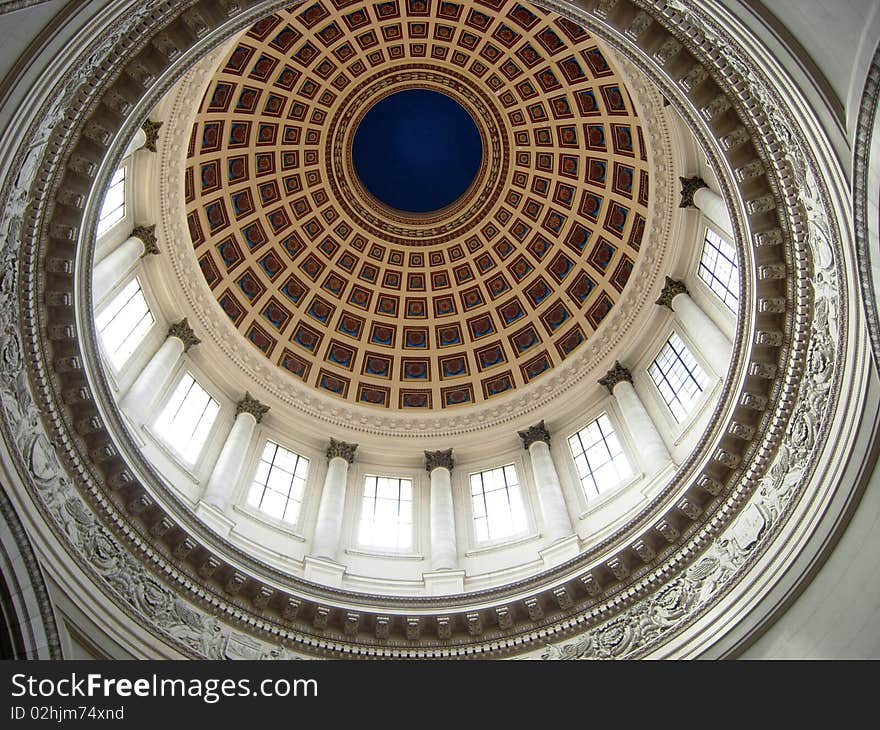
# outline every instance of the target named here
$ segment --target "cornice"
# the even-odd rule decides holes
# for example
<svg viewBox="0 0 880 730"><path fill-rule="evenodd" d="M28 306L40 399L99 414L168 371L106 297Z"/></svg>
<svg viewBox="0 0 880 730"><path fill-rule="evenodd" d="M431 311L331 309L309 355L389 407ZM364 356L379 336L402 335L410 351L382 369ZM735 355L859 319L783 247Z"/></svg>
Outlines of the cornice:
<svg viewBox="0 0 880 730"><path fill-rule="evenodd" d="M877 112L880 101L880 46L878 46L871 61L861 98L855 132L853 178L853 199L854 225L861 294L868 322L868 331L874 355L875 366L880 372L880 315L878 311L874 275L878 254L876 242L880 221L875 217L871 221L871 206L876 200L869 202L869 197L876 186L869 185L869 175L880 166L880 161L872 158L872 140L877 138L878 123Z"/></svg>

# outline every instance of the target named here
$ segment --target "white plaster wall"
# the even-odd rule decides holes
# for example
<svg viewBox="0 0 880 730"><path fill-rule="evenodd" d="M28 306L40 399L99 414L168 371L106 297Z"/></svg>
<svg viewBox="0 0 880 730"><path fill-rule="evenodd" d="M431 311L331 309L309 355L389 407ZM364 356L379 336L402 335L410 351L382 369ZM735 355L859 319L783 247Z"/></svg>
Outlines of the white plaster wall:
<svg viewBox="0 0 880 730"><path fill-rule="evenodd" d="M66 4L65 0L52 0L47 2L0 15L0 25L6 28L15 27L15 33L3 33L3 42L0 46L0 80L4 79L9 71L35 37L46 25L53 16Z"/></svg>
<svg viewBox="0 0 880 730"><path fill-rule="evenodd" d="M740 656L746 659L840 658L861 659L880 659L880 562L877 558L880 553L880 465L876 464L850 523L827 560L801 594L777 621ZM866 410L866 414L876 414L878 410L877 387L878 377L876 372L872 374L874 396Z"/></svg>
<svg viewBox="0 0 880 730"><path fill-rule="evenodd" d="M844 658L859 659L880 659L880 562L876 559L880 551L880 469L875 469L868 488L851 523L826 564L794 604L760 639L740 656L746 659Z"/></svg>

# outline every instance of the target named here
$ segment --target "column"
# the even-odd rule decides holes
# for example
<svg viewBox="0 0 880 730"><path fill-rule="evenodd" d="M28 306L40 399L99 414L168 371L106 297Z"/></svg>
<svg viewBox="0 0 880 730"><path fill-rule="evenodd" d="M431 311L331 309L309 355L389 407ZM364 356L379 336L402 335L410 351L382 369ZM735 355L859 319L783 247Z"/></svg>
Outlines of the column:
<svg viewBox="0 0 880 730"><path fill-rule="evenodd" d="M684 178L680 177L682 187L679 208L698 208L708 220L717 228L733 240L733 228L728 209L722 197L710 189L706 183L699 177Z"/></svg>
<svg viewBox="0 0 880 730"><path fill-rule="evenodd" d="M213 469L203 496L204 501L223 511L228 505L230 497L238 479L256 426L270 408L262 404L247 393L237 404L235 420Z"/></svg>
<svg viewBox="0 0 880 730"><path fill-rule="evenodd" d="M661 436L633 386L631 372L617 361L614 366L598 383L606 386L615 399L619 407L624 421L637 448L638 456L646 476L652 476L671 463L671 456Z"/></svg>
<svg viewBox="0 0 880 730"><path fill-rule="evenodd" d="M181 355L200 341L194 334L188 323L186 318L168 328L168 335L163 344L150 360L144 370L139 374L121 402L121 408L138 425L145 423L151 411L151 407L173 371Z"/></svg>
<svg viewBox="0 0 880 730"><path fill-rule="evenodd" d="M127 157L142 148L143 148L147 140L146 133L143 128L139 128L131 140L124 153L123 157Z"/></svg>
<svg viewBox="0 0 880 730"><path fill-rule="evenodd" d="M699 350L717 376L723 376L727 373L733 345L711 318L691 298L684 283L667 276L665 285L656 303L672 310L682 328L692 341L699 344Z"/></svg>
<svg viewBox="0 0 880 730"><path fill-rule="evenodd" d="M524 449L529 451L533 473L544 521L544 534L552 543L572 535L573 529L556 468L550 450L550 437L543 420L518 434L522 440Z"/></svg>
<svg viewBox="0 0 880 730"><path fill-rule="evenodd" d="M453 498L451 480L451 472L454 467L452 449L432 452L425 451L426 469L430 476L430 531L431 571L448 570L456 570L458 566Z"/></svg>
<svg viewBox="0 0 880 730"><path fill-rule="evenodd" d="M157 152L156 146L159 130L163 123L154 121L147 119L142 126L136 132L125 151L124 158L141 149L145 149L152 152Z"/></svg>
<svg viewBox="0 0 880 730"><path fill-rule="evenodd" d="M328 559L334 562L340 546L348 470L349 464L353 462L358 445L335 440L331 438L329 447L327 451L328 467L321 495L311 552L312 556Z"/></svg>
<svg viewBox="0 0 880 730"><path fill-rule="evenodd" d="M135 265L139 259L146 255L159 254L155 234L155 225L151 226L138 226L133 229L131 236L120 244L96 264L93 271L92 285L93 289L93 300L95 304L99 303L116 284L122 280L125 276Z"/></svg>

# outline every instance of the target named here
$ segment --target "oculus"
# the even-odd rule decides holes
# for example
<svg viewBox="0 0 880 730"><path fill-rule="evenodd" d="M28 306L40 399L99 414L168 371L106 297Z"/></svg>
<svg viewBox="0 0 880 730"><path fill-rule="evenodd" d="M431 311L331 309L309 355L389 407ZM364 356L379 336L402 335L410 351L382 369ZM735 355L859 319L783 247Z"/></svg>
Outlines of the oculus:
<svg viewBox="0 0 880 730"><path fill-rule="evenodd" d="M474 121L464 108L445 94L423 89L407 89L387 96L378 102L364 115L355 132L352 147L352 157L355 170L365 188L382 203L396 210L412 213L429 213L443 209L458 200L471 186L479 170L483 154L482 140Z"/></svg>

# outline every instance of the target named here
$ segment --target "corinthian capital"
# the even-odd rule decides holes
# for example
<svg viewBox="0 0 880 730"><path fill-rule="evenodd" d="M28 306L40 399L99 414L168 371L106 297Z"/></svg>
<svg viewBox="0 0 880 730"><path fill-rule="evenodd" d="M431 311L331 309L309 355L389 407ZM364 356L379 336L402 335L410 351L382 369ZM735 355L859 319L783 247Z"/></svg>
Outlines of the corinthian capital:
<svg viewBox="0 0 880 730"><path fill-rule="evenodd" d="M550 446L550 435L546 428L543 419L539 422L522 431L517 432L522 441L524 450L528 450L531 445L536 442L543 441Z"/></svg>
<svg viewBox="0 0 880 730"><path fill-rule="evenodd" d="M132 236L140 239L144 245L144 256L149 255L155 255L159 254L159 250L155 231L156 225L145 226L140 224L132 230Z"/></svg>
<svg viewBox="0 0 880 730"><path fill-rule="evenodd" d="M182 341L184 345L184 351L186 351L191 347L200 343L200 339L196 337L188 324L187 317L179 322L172 324L168 331L168 336L176 337Z"/></svg>
<svg viewBox="0 0 880 730"><path fill-rule="evenodd" d="M331 438L326 454L328 461L338 457L344 459L349 463L353 463L356 449L358 448L358 444L348 443Z"/></svg>
<svg viewBox="0 0 880 730"><path fill-rule="evenodd" d="M424 451L426 469L429 473L435 469L442 467L447 469L451 472L454 467L453 450L451 449L436 451Z"/></svg>
<svg viewBox="0 0 880 730"><path fill-rule="evenodd" d="M662 306L672 309L672 302L675 297L680 294L687 294L688 290L684 282L665 276L665 284L660 296L655 303Z"/></svg>
<svg viewBox="0 0 880 730"><path fill-rule="evenodd" d="M606 374L603 378L599 379L598 383L607 387L609 392L613 394L614 387L621 382L633 383L631 372L617 360L614 365Z"/></svg>
<svg viewBox="0 0 880 730"><path fill-rule="evenodd" d="M157 152L157 145L159 130L162 126L164 122L155 122L149 119L147 119L142 126L142 129L146 135L146 139L143 148L152 152Z"/></svg>
<svg viewBox="0 0 880 730"><path fill-rule="evenodd" d="M236 416L242 413L247 413L253 416L258 424L262 418L269 410L269 406L264 405L250 395L247 391L244 397L237 403L236 410Z"/></svg>
<svg viewBox="0 0 880 730"><path fill-rule="evenodd" d="M681 187L681 199L679 205L680 208L695 208L694 199L694 195L699 189L708 187L704 180L698 176L688 178L680 177Z"/></svg>

